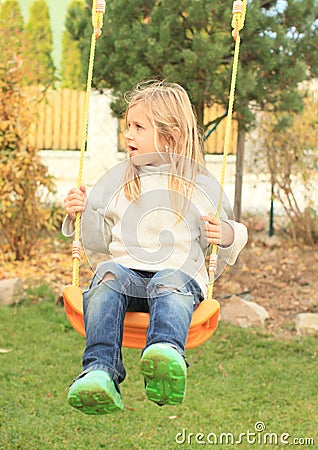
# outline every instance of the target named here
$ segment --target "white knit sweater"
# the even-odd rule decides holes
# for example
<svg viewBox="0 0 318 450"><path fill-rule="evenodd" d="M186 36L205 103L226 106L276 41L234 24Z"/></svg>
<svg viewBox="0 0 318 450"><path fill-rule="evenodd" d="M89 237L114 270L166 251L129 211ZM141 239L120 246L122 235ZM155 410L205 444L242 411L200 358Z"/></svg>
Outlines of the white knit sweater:
<svg viewBox="0 0 318 450"><path fill-rule="evenodd" d="M155 272L167 268L181 270L189 275L197 281L204 295L209 281L205 263L205 259L209 246L203 229L204 223L200 216L215 215L220 189L215 179L206 175L198 175L196 185L186 212L182 213L181 205L185 197L177 193L173 203L176 207L172 207L171 198L168 188L168 177L169 165L139 167L141 186L141 194L137 201L131 202L126 199L123 190L123 175L127 164L121 164L104 175L91 191L81 219L81 239L85 249L95 252L107 254L116 262L132 269ZM234 239L232 244L226 247L219 247L218 256L227 264L234 264L239 253L247 242L247 228L242 224L228 219L224 209L221 210L221 218L229 223L234 232ZM68 215L63 222L62 231L65 236L71 236L74 231L74 224Z"/></svg>

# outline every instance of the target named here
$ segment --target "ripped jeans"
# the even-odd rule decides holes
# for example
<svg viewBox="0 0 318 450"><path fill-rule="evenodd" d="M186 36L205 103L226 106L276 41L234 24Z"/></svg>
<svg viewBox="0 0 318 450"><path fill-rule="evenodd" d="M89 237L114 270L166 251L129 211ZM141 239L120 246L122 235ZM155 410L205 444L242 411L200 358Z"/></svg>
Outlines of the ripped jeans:
<svg viewBox="0 0 318 450"><path fill-rule="evenodd" d="M163 342L171 344L183 355L193 312L203 298L201 289L195 280L183 272L170 269L166 269L155 273L132 270L111 261L108 261L99 265L89 288L83 295L84 320L86 333L86 346L83 357L83 370L79 378L92 370L102 370L107 371L114 381L117 387L124 380L126 373L122 360L121 346L122 348L123 325L126 311L141 311L150 313L150 321L146 338L146 348L153 344Z"/></svg>

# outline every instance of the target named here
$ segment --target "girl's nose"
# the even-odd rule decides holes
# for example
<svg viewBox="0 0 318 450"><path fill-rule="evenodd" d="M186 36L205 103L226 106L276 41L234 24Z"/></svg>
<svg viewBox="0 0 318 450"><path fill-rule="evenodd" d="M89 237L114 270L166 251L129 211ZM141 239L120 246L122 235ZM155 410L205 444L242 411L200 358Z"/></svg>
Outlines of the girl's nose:
<svg viewBox="0 0 318 450"><path fill-rule="evenodd" d="M131 133L129 129L126 129L124 132L124 138L127 139L127 140L132 139Z"/></svg>

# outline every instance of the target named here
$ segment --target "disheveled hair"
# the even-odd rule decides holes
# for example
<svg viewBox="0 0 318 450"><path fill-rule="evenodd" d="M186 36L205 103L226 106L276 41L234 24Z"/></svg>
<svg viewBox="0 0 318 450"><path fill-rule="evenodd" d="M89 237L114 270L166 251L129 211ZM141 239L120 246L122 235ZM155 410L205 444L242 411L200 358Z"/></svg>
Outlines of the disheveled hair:
<svg viewBox="0 0 318 450"><path fill-rule="evenodd" d="M197 120L187 92L179 84L162 81L148 81L139 84L125 96L128 105L125 118L127 127L127 116L129 109L138 104L142 104L146 113L154 127L155 147L159 153L157 142L159 137L163 137L169 142L170 166L168 186L170 192L175 192L177 197L182 196L189 201L193 190L195 179L198 172L205 164L202 149L202 138L198 128ZM128 164L124 182L124 192L127 200L136 200L140 194L140 179L137 168L130 160ZM176 140L175 127L180 130L180 138ZM185 204L182 208L184 211Z"/></svg>

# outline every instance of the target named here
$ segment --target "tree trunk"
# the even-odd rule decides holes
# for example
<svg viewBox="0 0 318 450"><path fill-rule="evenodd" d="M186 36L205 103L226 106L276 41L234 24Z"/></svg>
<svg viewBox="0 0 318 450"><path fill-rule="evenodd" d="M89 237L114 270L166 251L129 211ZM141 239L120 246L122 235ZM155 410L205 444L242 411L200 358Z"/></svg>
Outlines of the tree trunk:
<svg viewBox="0 0 318 450"><path fill-rule="evenodd" d="M236 163L235 191L234 208L234 218L237 222L241 220L241 214L242 192L243 175L244 165L244 161L245 139L245 134L246 134L245 130L239 127L238 132L237 146Z"/></svg>
<svg viewBox="0 0 318 450"><path fill-rule="evenodd" d="M197 119L198 125L200 130L201 129L203 133L204 131L204 102L202 101L200 101L195 104L195 108Z"/></svg>
<svg viewBox="0 0 318 450"><path fill-rule="evenodd" d="M272 237L274 234L274 203L275 193L274 195L275 188L275 184L272 178L271 185L271 196L270 209L270 213L269 232L269 237Z"/></svg>

